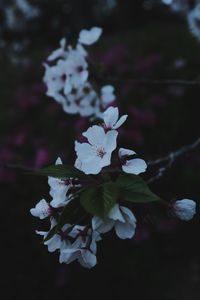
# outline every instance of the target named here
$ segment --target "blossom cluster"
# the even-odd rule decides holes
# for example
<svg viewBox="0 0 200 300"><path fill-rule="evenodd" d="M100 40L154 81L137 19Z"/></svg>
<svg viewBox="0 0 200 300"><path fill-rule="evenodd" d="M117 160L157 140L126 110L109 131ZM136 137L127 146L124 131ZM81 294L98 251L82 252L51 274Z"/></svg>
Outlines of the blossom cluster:
<svg viewBox="0 0 200 300"><path fill-rule="evenodd" d="M43 199L33 208L30 211L32 215L41 219L49 218L51 223L49 231L37 231L35 232L43 237L43 242L48 248L49 252L57 251L59 254L59 262L68 264L74 261L78 261L83 267L90 268L94 267L97 262L97 243L102 239L102 235L114 229L118 237L122 239L132 239L135 234L137 222L135 215L130 209L122 204L124 199L130 202L144 202L157 201L160 199L151 192L143 181L138 175L145 172L147 168L146 162L142 159L135 157L136 153L131 149L121 148L117 148L117 144L118 130L127 119L127 115L119 116L119 110L115 107L109 107L103 114L103 123L99 125L92 125L83 135L87 141L83 143L75 142L75 149L77 157L75 164L75 175L71 176L64 176L63 174L58 177L49 176L48 183L50 187L50 193L51 201L47 201ZM174 215L183 220L188 221L192 218L196 211L196 204L193 200L187 199L183 199L169 205ZM64 166L59 157L56 162L55 170L63 170ZM71 215L76 215L80 208L84 210L79 218L73 219ZM121 188L121 193L117 194L117 186Z"/></svg>
<svg viewBox="0 0 200 300"><path fill-rule="evenodd" d="M44 81L47 88L46 94L62 105L64 112L71 114L79 114L84 117L101 117L103 111L115 100L114 87L110 85L102 86L98 92L89 80L89 56L86 47L96 43L102 34L102 29L98 27L94 27L89 30L84 29L80 31L77 43L74 48L70 45L67 46L67 42L64 37L60 42L60 47L54 51L48 56L47 61L44 65L45 69Z"/></svg>

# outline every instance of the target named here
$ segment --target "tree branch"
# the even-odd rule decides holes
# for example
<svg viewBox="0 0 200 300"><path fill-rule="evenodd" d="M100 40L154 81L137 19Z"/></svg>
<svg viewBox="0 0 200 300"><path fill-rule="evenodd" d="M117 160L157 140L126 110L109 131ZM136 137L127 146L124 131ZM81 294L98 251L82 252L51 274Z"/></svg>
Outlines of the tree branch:
<svg viewBox="0 0 200 300"><path fill-rule="evenodd" d="M193 150L199 146L200 144L200 136L194 143L182 147L176 151L172 152L165 156L161 158L157 159L153 161L149 161L148 164L150 166L154 166L159 164L166 163L166 165L159 168L156 175L148 180L148 183L151 183L160 178L166 170L170 168L177 158L192 150Z"/></svg>

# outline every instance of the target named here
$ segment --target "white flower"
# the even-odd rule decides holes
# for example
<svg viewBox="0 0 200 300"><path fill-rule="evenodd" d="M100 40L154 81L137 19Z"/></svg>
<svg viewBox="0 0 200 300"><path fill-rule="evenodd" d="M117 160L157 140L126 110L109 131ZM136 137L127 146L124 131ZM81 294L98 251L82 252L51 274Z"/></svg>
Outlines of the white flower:
<svg viewBox="0 0 200 300"><path fill-rule="evenodd" d="M86 45L91 45L95 43L100 37L102 33L102 29L98 27L94 27L89 30L83 29L79 34L79 43Z"/></svg>
<svg viewBox="0 0 200 300"><path fill-rule="evenodd" d="M83 143L75 142L75 150L77 155L77 159L75 163L75 167L81 170L86 174L97 174L101 171L103 167L110 165L111 161L111 156L112 152L116 149L117 144L116 143L117 135L118 135L117 131L113 130L106 133L102 127L94 125L85 132L83 134L88 140L89 143Z"/></svg>
<svg viewBox="0 0 200 300"><path fill-rule="evenodd" d="M66 40L64 37L62 40L61 38L60 44L60 48L57 49L50 54L47 59L48 61L52 61L57 59L60 58L65 58L67 54L66 49L65 51L66 44Z"/></svg>
<svg viewBox="0 0 200 300"><path fill-rule="evenodd" d="M92 225L93 229L100 233L105 233L112 229L114 226L115 230L115 231L119 238L124 239L130 239L134 236L136 227L136 219L132 212L127 208L116 204L110 211L108 215L108 220L104 223L99 217L95 216L93 217L92 221Z"/></svg>
<svg viewBox="0 0 200 300"><path fill-rule="evenodd" d="M175 215L180 219L186 221L187 221L191 220L196 212L196 202L190 199L183 199L175 202L173 206Z"/></svg>
<svg viewBox="0 0 200 300"><path fill-rule="evenodd" d="M114 87L110 85L105 85L107 86L103 86L101 89L101 99L104 106L105 106L114 101L115 100Z"/></svg>
<svg viewBox="0 0 200 300"><path fill-rule="evenodd" d="M50 194L52 198L52 200L50 203L52 207L56 208L64 206L69 203L70 200L69 199L66 194L72 186L71 184L67 184L64 180L57 178L52 177L48 177L48 183L50 187ZM56 161L56 165L62 164L62 162L60 158L59 157Z"/></svg>
<svg viewBox="0 0 200 300"><path fill-rule="evenodd" d="M120 148L118 154L122 164L122 169L124 172L137 175L146 171L147 165L145 161L137 158L128 160L128 157L136 154L134 151L128 149L122 148Z"/></svg>
<svg viewBox="0 0 200 300"><path fill-rule="evenodd" d="M99 233L90 229L85 232L86 227L82 226L76 225L68 235L72 237L77 239L72 244L63 246L60 251L60 257L59 259L60 263L64 263L68 264L76 260L84 267L89 268L91 268L95 266L97 262L96 257L97 247L95 243L101 239Z"/></svg>
<svg viewBox="0 0 200 300"><path fill-rule="evenodd" d="M39 201L35 207L30 210L30 213L35 217L37 217L41 219L46 219L44 218L48 217L52 214L52 210L50 206L46 201L47 200L43 199Z"/></svg>
<svg viewBox="0 0 200 300"><path fill-rule="evenodd" d="M105 129L109 130L114 129L118 129L126 120L128 116L129 115L124 115L119 118L119 112L118 108L114 107L109 107L103 114L104 125Z"/></svg>

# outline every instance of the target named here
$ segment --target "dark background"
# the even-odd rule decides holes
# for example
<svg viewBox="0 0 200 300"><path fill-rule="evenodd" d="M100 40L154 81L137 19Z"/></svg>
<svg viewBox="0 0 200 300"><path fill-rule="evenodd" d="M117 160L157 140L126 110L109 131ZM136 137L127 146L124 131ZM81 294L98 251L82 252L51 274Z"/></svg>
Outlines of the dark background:
<svg viewBox="0 0 200 300"><path fill-rule="evenodd" d="M120 78L114 85L117 91L117 101L121 113L129 113L129 118L120 134L120 144L132 148L148 161L164 155L171 151L195 141L199 134L199 100L200 86L139 84L120 79L128 78L175 79L198 80L200 63L200 45L190 32L183 16L171 13L167 7L155 4L151 9L144 9L144 1L119 0L117 5L112 11L105 11L105 1L58 0L54 1L29 1L40 8L40 17L27 21L19 12L17 18L19 27L8 28L5 19L5 8L14 2L0 0L0 39L1 43L0 60L0 138L1 238L1 299L129 299L196 300L200 298L200 258L199 233L200 225L198 213L190 223L178 221L162 208L152 205L133 207L138 221L138 230L135 238L130 241L123 241L116 238L112 232L102 237L103 241L98 244L98 265L92 270L84 269L75 263L68 265L59 265L57 254L50 254L33 231L45 228L46 224L34 219L28 211L43 197L48 199L48 187L46 179L27 174L4 166L12 163L35 167L40 167L50 164L56 160L57 156L61 156L64 162L70 162L74 160L73 143L88 126L88 120L65 114L57 103L45 95L45 88L42 82L44 70L42 64L51 51L57 48L59 41L64 35L70 43L75 41L80 30L94 26L101 26L104 32L98 43L91 47L90 53L94 62L105 64L109 77ZM186 198L199 200L200 158L198 148L177 160L161 179L151 185L152 190L167 200Z"/></svg>

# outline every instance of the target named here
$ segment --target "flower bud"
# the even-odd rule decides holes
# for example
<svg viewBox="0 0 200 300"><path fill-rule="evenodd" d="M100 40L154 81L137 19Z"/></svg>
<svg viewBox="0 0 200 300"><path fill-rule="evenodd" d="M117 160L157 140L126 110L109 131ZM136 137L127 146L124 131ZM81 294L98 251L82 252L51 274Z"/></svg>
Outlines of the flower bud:
<svg viewBox="0 0 200 300"><path fill-rule="evenodd" d="M191 220L196 212L196 202L192 200L188 199L181 199L183 200L179 200L174 203L174 207L173 205L175 215L180 219L184 221L188 221Z"/></svg>

